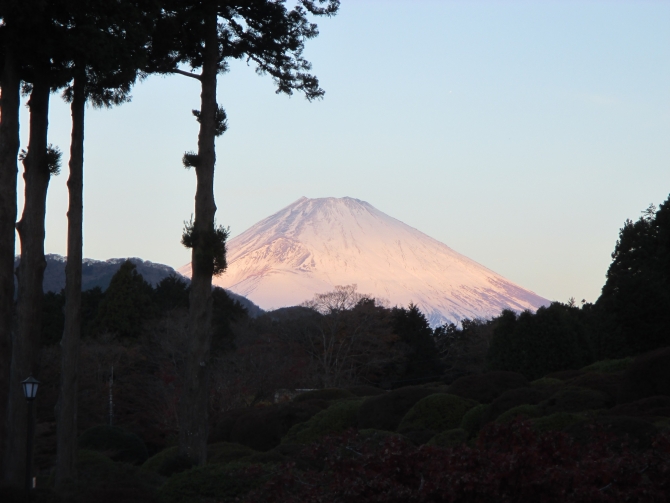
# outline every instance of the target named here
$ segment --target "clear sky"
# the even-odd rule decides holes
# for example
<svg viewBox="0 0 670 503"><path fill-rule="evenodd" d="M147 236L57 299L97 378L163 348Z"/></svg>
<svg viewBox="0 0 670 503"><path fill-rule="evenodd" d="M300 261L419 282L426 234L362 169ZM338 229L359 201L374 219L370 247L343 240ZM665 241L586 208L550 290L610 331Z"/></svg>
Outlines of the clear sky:
<svg viewBox="0 0 670 503"><path fill-rule="evenodd" d="M514 1L344 0L336 18L319 20L321 36L307 43L306 55L326 92L325 100L309 104L303 97L276 95L270 77L259 77L245 63L233 62L231 72L219 78L218 101L227 109L230 130L218 140L216 190L218 222L229 226L233 236L300 197L355 197L420 230L517 283L553 300L598 298L620 228L626 218L636 219L650 203L661 204L670 194L670 1ZM181 167L181 154L197 147L197 123L189 111L200 106L198 82L181 76L149 78L134 89L132 103L109 111L88 109L85 150L85 256L98 259L133 256L178 267L189 261L189 253L179 242L182 227L193 211L195 175ZM46 251L66 254L67 168L65 159L62 174L52 180L48 201ZM50 114L50 141L69 152L69 108L54 94ZM27 114L22 114L22 148L27 138Z"/></svg>

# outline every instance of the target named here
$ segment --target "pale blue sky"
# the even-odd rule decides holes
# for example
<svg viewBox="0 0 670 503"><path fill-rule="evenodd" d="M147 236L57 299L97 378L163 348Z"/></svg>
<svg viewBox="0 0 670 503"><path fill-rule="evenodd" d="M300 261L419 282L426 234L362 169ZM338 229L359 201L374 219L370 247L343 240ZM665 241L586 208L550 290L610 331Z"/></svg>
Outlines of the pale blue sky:
<svg viewBox="0 0 670 503"><path fill-rule="evenodd" d="M257 76L245 63L233 63L231 72L220 77L218 99L229 115L229 131L218 141L216 192L219 222L230 226L233 236L300 197L358 197L529 289L552 300L597 299L620 228L626 218L636 219L650 203L662 203L670 192L670 1L511 1L343 0L339 16L320 21L321 35L307 44L306 54L327 93L324 100L310 104L300 96L276 96L270 78ZM133 102L111 111L88 110L85 162L85 256L99 259L134 256L178 267L189 261L189 253L179 243L182 224L192 214L195 175L181 167L182 152L196 148L197 124L189 111L200 103L197 81L179 76L164 78L152 77L135 88ZM67 166L53 181L48 198L47 252L66 253ZM67 153L69 146L69 109L54 95L50 120L50 140ZM22 115L22 139L27 139L27 116Z"/></svg>

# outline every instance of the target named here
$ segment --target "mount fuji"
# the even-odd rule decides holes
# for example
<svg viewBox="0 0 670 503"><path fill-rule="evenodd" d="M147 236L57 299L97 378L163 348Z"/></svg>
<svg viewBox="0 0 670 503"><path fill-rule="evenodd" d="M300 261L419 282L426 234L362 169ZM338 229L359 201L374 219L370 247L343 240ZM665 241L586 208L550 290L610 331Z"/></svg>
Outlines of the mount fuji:
<svg viewBox="0 0 670 503"><path fill-rule="evenodd" d="M392 305L406 306L411 302L418 306L433 326L449 322L457 323L466 318L491 318L507 308L517 311L532 310L549 304L548 300L519 286L425 234L378 210L366 202L348 197L309 199L304 197L259 222L228 242L227 251L228 270L214 280L215 284L248 298L265 310L295 305L311 299L315 294L332 291L335 285L357 284L359 293L385 299ZM190 277L191 268L189 263L178 270L182 274Z"/></svg>

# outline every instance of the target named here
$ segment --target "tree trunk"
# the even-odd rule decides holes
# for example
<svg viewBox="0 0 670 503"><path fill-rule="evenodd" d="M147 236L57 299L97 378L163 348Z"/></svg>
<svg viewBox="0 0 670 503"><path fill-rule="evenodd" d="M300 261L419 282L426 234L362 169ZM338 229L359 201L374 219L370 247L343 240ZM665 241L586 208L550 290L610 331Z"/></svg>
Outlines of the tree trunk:
<svg viewBox="0 0 670 503"><path fill-rule="evenodd" d="M215 8L212 4L205 19L205 45L202 75L200 128L198 142L198 164L196 171L197 182L193 231L196 237L192 251L192 271L189 314L189 349L186 361L184 381L181 402L179 449L181 454L186 456L196 465L205 465L208 429L208 387L211 338L212 288L213 258L205 237L213 233L216 208L213 191L215 158L215 119L217 108L216 95L218 58L217 17Z"/></svg>
<svg viewBox="0 0 670 503"><path fill-rule="evenodd" d="M17 213L17 158L19 146L19 131L20 81L12 47L8 46L5 50L5 62L1 78L2 94L0 104L0 277L0 474L4 473L2 466L4 458L7 432L7 403L10 377L12 326L15 287L14 280L15 228Z"/></svg>
<svg viewBox="0 0 670 503"><path fill-rule="evenodd" d="M82 249L83 201L84 126L86 97L85 84L85 75L75 75L73 86L73 99L71 104L72 126L69 168L70 174L67 184L69 192L68 231L65 297L66 297L64 331L61 343L62 360L59 401L57 407L57 459L55 479L57 488L61 487L69 480L76 479L77 405L78 359L81 322Z"/></svg>
<svg viewBox="0 0 670 503"><path fill-rule="evenodd" d="M27 407L20 382L31 375L38 378L42 304L43 292L42 288L43 276L46 265L44 249L46 197L50 176L46 160L49 98L50 90L47 75L39 75L34 83L29 101L30 115L30 127L28 153L24 161L25 196L22 218L16 225L21 245L21 261L18 269L17 334L13 340L7 422L8 433L5 460L5 481L13 486L23 484L26 457Z"/></svg>

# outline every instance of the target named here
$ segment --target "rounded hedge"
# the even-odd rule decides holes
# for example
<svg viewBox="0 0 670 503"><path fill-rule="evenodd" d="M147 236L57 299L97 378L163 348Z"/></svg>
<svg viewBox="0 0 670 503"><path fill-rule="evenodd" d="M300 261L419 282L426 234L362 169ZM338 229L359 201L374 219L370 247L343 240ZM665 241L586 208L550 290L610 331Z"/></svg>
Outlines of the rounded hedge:
<svg viewBox="0 0 670 503"><path fill-rule="evenodd" d="M367 398L360 407L358 415L358 424L360 429L375 429L391 431L396 431L401 421L407 412L421 399L436 393L436 390L419 386L411 386L397 389L382 395Z"/></svg>
<svg viewBox="0 0 670 503"><path fill-rule="evenodd" d="M575 413L589 410L606 409L614 405L611 397L599 391L585 388L566 388L558 391L548 399L540 404L547 414L551 414L557 412L568 412Z"/></svg>
<svg viewBox="0 0 670 503"><path fill-rule="evenodd" d="M78 445L79 449L93 450L105 454L115 461L137 464L141 464L148 459L147 449L143 441L136 435L118 426L98 425L85 430L80 436L78 440Z"/></svg>
<svg viewBox="0 0 670 503"><path fill-rule="evenodd" d="M506 411L499 416L496 420L496 422L501 423L506 423L511 421L519 416L529 418L537 418L542 416L541 409L536 405L527 404L523 404L512 408Z"/></svg>
<svg viewBox="0 0 670 503"><path fill-rule="evenodd" d="M308 391L300 394L293 398L293 402L297 403L312 400L337 400L345 398L353 398L357 396L353 393L345 389L335 388L328 388L324 389Z"/></svg>
<svg viewBox="0 0 670 503"><path fill-rule="evenodd" d="M344 430L357 426L357 415L363 401L359 399L357 400L346 400L334 403L331 407L318 413L306 422L298 424L293 426L282 440L282 443L292 443L305 444L310 443L325 435L344 431Z"/></svg>
<svg viewBox="0 0 670 503"><path fill-rule="evenodd" d="M474 407L464 414L461 423L460 428L466 430L471 437L476 435L483 426L483 418L490 406L486 404L481 404Z"/></svg>
<svg viewBox="0 0 670 503"><path fill-rule="evenodd" d="M630 356L626 358L618 359L609 359L598 361L583 368L582 370L591 372L608 373L623 371L629 367L633 360Z"/></svg>
<svg viewBox="0 0 670 503"><path fill-rule="evenodd" d="M562 380L555 378L548 377L545 377L535 380L530 383L532 387L547 387L560 386L564 384Z"/></svg>
<svg viewBox="0 0 670 503"><path fill-rule="evenodd" d="M399 432L422 430L431 430L436 432L440 432L453 429L459 427L463 417L467 411L478 405L477 402L454 395L448 394L433 394L419 400L404 416L398 428Z"/></svg>
<svg viewBox="0 0 670 503"><path fill-rule="evenodd" d="M427 444L439 447L454 447L465 444L467 442L469 434L466 430L459 428L452 429L439 433L430 439Z"/></svg>
<svg viewBox="0 0 670 503"><path fill-rule="evenodd" d="M254 454L257 452L249 447L237 443L227 442L218 442L207 446L207 462L210 464L226 464Z"/></svg>
<svg viewBox="0 0 670 503"><path fill-rule="evenodd" d="M505 371L494 371L481 374L474 374L460 378L455 381L448 387L448 393L474 400L481 403L490 403L507 390L529 386L528 380L520 373Z"/></svg>
<svg viewBox="0 0 670 503"><path fill-rule="evenodd" d="M194 503L204 501L214 501L223 503L232 502L265 483L269 476L268 470L261 465L251 465L237 462L226 465L208 465L191 469L173 476L160 488L158 495L160 503Z"/></svg>

